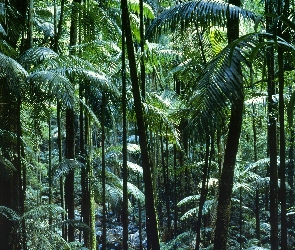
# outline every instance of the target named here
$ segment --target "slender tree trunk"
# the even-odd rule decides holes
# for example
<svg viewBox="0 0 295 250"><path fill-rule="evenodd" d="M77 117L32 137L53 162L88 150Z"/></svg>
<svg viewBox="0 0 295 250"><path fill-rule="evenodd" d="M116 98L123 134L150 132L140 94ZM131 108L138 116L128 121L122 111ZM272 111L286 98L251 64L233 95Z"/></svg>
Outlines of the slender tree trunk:
<svg viewBox="0 0 295 250"><path fill-rule="evenodd" d="M130 24L128 7L127 0L122 0L122 18L123 28L125 32L126 38L126 44L128 53L130 72L132 84L132 89L134 101L135 110L137 122L138 132L140 139L141 156L143 169L143 175L145 186L145 195L146 217L146 224L148 244L148 248L151 249L156 250L160 249L157 224L157 220L155 210L155 204L154 199L152 179L151 172L151 167L148 150L147 144L146 127L142 108L140 90L137 75L136 63L135 58Z"/></svg>
<svg viewBox="0 0 295 250"><path fill-rule="evenodd" d="M287 210L286 197L287 199L286 190L286 168L285 163L286 157L286 153L285 149L286 145L285 140L285 120L284 113L285 115L284 92L284 53L283 49L280 45L278 48L278 55L279 77L279 121L280 125L279 129L280 139L280 165L279 172L280 184L279 195L281 207L281 250L287 250L287 220L286 216ZM289 6L289 1L279 0L278 3L279 15L285 14L287 18ZM278 22L278 35L283 36L282 22Z"/></svg>
<svg viewBox="0 0 295 250"><path fill-rule="evenodd" d="M167 233L165 236L165 240L170 240L171 234L171 229L170 210L170 199L169 190L167 169L168 160L166 163L165 161L163 137L161 136L160 140L161 148L162 170L164 185L164 196L166 208L167 223L164 224L165 230L166 231L167 229ZM166 147L166 154L167 158L169 154L168 151L168 147ZM167 144L168 142L168 137L167 139ZM163 211L159 211L160 213Z"/></svg>
<svg viewBox="0 0 295 250"><path fill-rule="evenodd" d="M145 37L144 32L144 21L143 4L143 0L141 0L139 1L140 5L140 34L141 42L140 40L141 52L141 59L140 63L141 69L141 90L142 98L145 99L146 91L146 85L145 78L146 76L145 71L144 54Z"/></svg>
<svg viewBox="0 0 295 250"><path fill-rule="evenodd" d="M61 105L59 101L57 101L57 120L58 136L57 140L58 148L58 153L59 163L63 162L62 161L62 144L61 125ZM60 185L60 191L61 207L65 209L64 190L64 178L62 177L61 176L59 181ZM66 241L66 228L64 224L62 227L62 236ZM66 220L65 219L65 215L63 213L61 216L62 221Z"/></svg>
<svg viewBox="0 0 295 250"><path fill-rule="evenodd" d="M33 0L29 0L29 4L28 17L28 48L32 48L33 46L33 12L34 2Z"/></svg>
<svg viewBox="0 0 295 250"><path fill-rule="evenodd" d="M54 41L53 50L58 53L59 45L59 40L61 37L62 31L62 27L64 18L65 0L61 0L60 13L59 17L60 17L58 22L57 19L57 13L56 4L56 0L54 0L54 34L55 34Z"/></svg>
<svg viewBox="0 0 295 250"><path fill-rule="evenodd" d="M70 159L75 160L75 134L74 121L75 117L74 112L74 107L67 107L66 112L66 153L65 155L66 159ZM68 219L73 220L75 219L74 212L74 170L75 169L71 168L68 173L65 180L65 207L67 211L68 215ZM81 3L81 0L74 0L72 4L71 22L70 31L70 53L75 55L75 50L71 47L77 45L77 39L78 31L77 27L78 23L78 11L74 3ZM75 241L74 232L74 227L71 225L69 225L67 235L70 242Z"/></svg>
<svg viewBox="0 0 295 250"><path fill-rule="evenodd" d="M279 75L279 118L280 126L279 130L280 136L280 165L279 172L280 184L279 195L281 207L281 250L287 250L287 222L286 215L287 211L286 202L286 169L285 165L286 155L285 149L286 145L285 140L285 129L284 122L285 124L284 113L285 109L284 100L284 69L283 71L284 60L283 51L281 47L279 47L278 50Z"/></svg>
<svg viewBox="0 0 295 250"><path fill-rule="evenodd" d="M203 171L202 184L200 197L199 204L198 216L197 220L196 231L197 231L196 240L195 250L199 250L200 249L201 235L202 214L203 207L205 203L208 189L207 180L208 180L209 166L210 146L210 139L209 132L207 132L206 139L206 147L205 162L203 167Z"/></svg>
<svg viewBox="0 0 295 250"><path fill-rule="evenodd" d="M257 238L259 242L258 244L260 245L260 208L259 201L260 203L259 194L259 189L260 188L256 187L255 192L255 209L256 227L256 238ZM257 153L257 131L255 117L256 119L256 113L254 104L252 104L252 120L253 138L253 142L254 158L254 162L257 162L258 158ZM256 165L255 170L256 175L258 171L258 167ZM258 182L257 185L255 186L258 186Z"/></svg>
<svg viewBox="0 0 295 250"><path fill-rule="evenodd" d="M20 145L20 126L21 126L19 118L20 107L18 101L15 101L15 96L13 96L7 86L7 79L0 79L0 120L0 130L4 133L10 133L17 136L17 142L13 137L8 138L2 137L6 145L1 148L2 155L14 165L15 171L8 170L0 172L0 206L5 206L19 213L21 212L19 207L24 205L20 204L21 198L20 196L22 191L21 182L21 176L20 153L19 149ZM1 248L9 250L16 249L19 240L17 237L15 229L16 223L8 219L2 215L0 215L0 236Z"/></svg>
<svg viewBox="0 0 295 250"><path fill-rule="evenodd" d="M270 214L271 236L270 234L271 248L273 250L278 249L278 234L279 236L278 229L278 185L277 152L277 134L276 129L277 125L276 120L277 113L275 100L274 99L276 84L275 85L274 68L274 49L270 47L266 50L266 55L268 74L268 143L270 159L270 164L269 168L270 174ZM265 8L265 13L273 13L277 9L276 6L275 1L266 1ZM266 31L272 33L273 31L273 21L271 17L266 17Z"/></svg>
<svg viewBox="0 0 295 250"><path fill-rule="evenodd" d="M50 112L48 120L48 174L49 192L49 203L51 206L52 202L52 194L53 196L52 187L52 158L51 160L52 154L52 144L51 131L52 133L51 124L51 111L48 112ZM52 225L52 214L50 214L49 217L49 225ZM49 109L50 107L52 105L49 105Z"/></svg>
<svg viewBox="0 0 295 250"><path fill-rule="evenodd" d="M102 236L102 250L105 250L106 248L106 211L107 213L106 204L106 171L105 152L105 113L106 97L104 92L102 93L101 116L101 138L102 162L102 202L103 210L102 229L103 229Z"/></svg>
<svg viewBox="0 0 295 250"><path fill-rule="evenodd" d="M177 202L178 198L177 193L177 158L177 149L175 143L174 145L174 157L173 170L174 184L173 188L174 196L174 219L173 232L173 236L176 236L178 232L178 209Z"/></svg>
<svg viewBox="0 0 295 250"><path fill-rule="evenodd" d="M70 160L74 160L75 158L75 141L74 114L74 110L71 108L67 108L66 113L66 153L65 155L66 159ZM74 212L74 170L75 169L71 168L68 173L65 180L65 207L68 215L68 219L70 220L74 220L75 219ZM73 225L69 224L68 229L67 235L68 237L68 241L71 242L75 241L74 233L74 229Z"/></svg>
<svg viewBox="0 0 295 250"><path fill-rule="evenodd" d="M228 231L230 218L231 206L231 200L233 183L234 171L236 160L236 155L238 150L240 134L242 125L243 107L244 100L244 96L242 96L231 106L231 115L230 120L227 140L224 158L224 162L219 182L219 190L217 210L217 217L214 238L214 250L227 250ZM239 17L228 17L227 24L227 29L228 43L230 43L239 37ZM237 6L241 6L240 0L230 0L229 3Z"/></svg>
<svg viewBox="0 0 295 250"><path fill-rule="evenodd" d="M126 83L126 66L125 62L126 58L125 53L125 32L123 28L122 30L122 101L123 135L123 146L122 150L123 158L123 207L122 211L123 233L123 249L126 250L128 249L128 203L127 182L128 175L127 166L127 114ZM140 206L139 209L140 211Z"/></svg>

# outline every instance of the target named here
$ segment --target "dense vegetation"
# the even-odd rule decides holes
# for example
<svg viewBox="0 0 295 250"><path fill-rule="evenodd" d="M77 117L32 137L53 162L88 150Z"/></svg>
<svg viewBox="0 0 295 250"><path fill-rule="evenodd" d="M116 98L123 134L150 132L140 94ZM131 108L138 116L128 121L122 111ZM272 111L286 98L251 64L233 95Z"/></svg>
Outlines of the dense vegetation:
<svg viewBox="0 0 295 250"><path fill-rule="evenodd" d="M286 0L173 1L147 0L58 0L50 1L28 0L4 0L0 4L0 249L189 249L295 249L294 165L295 149L294 110L295 100L294 87L295 39L294 3Z"/></svg>

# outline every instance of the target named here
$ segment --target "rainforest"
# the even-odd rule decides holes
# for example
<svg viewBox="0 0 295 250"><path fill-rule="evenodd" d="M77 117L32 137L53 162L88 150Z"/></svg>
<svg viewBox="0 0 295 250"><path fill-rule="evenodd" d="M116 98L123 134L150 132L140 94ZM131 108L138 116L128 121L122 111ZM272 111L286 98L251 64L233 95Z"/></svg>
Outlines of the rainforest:
<svg viewBox="0 0 295 250"><path fill-rule="evenodd" d="M295 97L295 1L283 0L200 0L196 1L152 0L0 0L0 250L37 250L60 249L65 250L128 249L167 250L173 249L218 250L280 250L295 249L295 192L294 185L295 163L295 136L294 119Z"/></svg>

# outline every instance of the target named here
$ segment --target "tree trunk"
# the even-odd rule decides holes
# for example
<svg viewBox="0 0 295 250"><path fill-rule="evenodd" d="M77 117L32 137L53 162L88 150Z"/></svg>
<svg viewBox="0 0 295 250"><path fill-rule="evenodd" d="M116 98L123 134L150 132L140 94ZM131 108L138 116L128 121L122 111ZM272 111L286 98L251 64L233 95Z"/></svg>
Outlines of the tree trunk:
<svg viewBox="0 0 295 250"><path fill-rule="evenodd" d="M200 249L201 235L202 214L203 207L205 203L208 189L208 185L206 184L208 179L209 170L209 166L210 146L210 136L207 134L210 132L207 132L206 139L206 147L205 162L203 168L203 173L201 191L199 203L199 206L197 222L196 229L197 233L196 240L195 250L199 250Z"/></svg>
<svg viewBox="0 0 295 250"><path fill-rule="evenodd" d="M260 209L259 200L260 202L259 196L259 192L258 183L255 185L257 186L255 190L255 209L256 227L256 238L257 238L259 242L258 245L260 245ZM258 158L257 153L257 136L256 119L255 121L256 115L255 106L256 105L252 104L252 120L253 138L253 142L254 158L254 162L257 162ZM256 175L258 171L258 167L256 165L255 170Z"/></svg>
<svg viewBox="0 0 295 250"><path fill-rule="evenodd" d="M123 160L123 207L122 211L123 233L123 249L128 249L128 203L127 182L128 175L127 166L127 101L126 96L127 92L126 79L126 66L125 62L126 58L125 53L125 32L123 28L122 31L122 111L123 125L122 123L123 131L123 146L122 150ZM140 206L139 209L140 211Z"/></svg>
<svg viewBox="0 0 295 250"><path fill-rule="evenodd" d="M279 129L280 137L280 165L279 172L280 184L279 195L281 207L281 250L287 250L287 220L286 216L287 210L286 197L287 199L286 190L286 168L285 164L286 156L285 146L286 148L285 137L285 120L284 113L285 115L284 92L284 81L285 83L284 74L284 53L283 49L280 45L278 48L278 55L279 77L279 121L280 125ZM278 3L278 15L283 15L288 16L289 6L289 1L279 0ZM288 39L288 29L283 33L282 22L278 22L278 36L287 36L283 38Z"/></svg>
<svg viewBox="0 0 295 250"><path fill-rule="evenodd" d="M105 152L105 113L106 97L104 92L102 93L101 116L101 138L102 162L102 204L103 210L102 229L103 229L102 236L102 250L105 250L106 248L106 211L107 213L106 206L106 171Z"/></svg>
<svg viewBox="0 0 295 250"><path fill-rule="evenodd" d="M155 210L154 196L153 191L153 187L151 173L151 166L149 156L147 143L146 128L142 107L141 100L140 90L137 75L136 63L135 59L133 43L129 17L129 13L128 9L127 0L122 0L122 17L123 28L125 32L129 63L131 79L132 83L132 88L135 110L137 122L138 132L140 140L141 155L143 171L143 176L145 187L145 196L146 218L146 226L148 245L147 247L150 249L156 250L160 249L159 242L158 234L157 221Z"/></svg>
<svg viewBox="0 0 295 250"><path fill-rule="evenodd" d="M2 155L14 165L15 171L8 170L0 172L0 206L5 206L19 213L21 212L19 207L24 205L20 204L22 187L21 186L21 169L19 151L20 146L14 138L10 137L9 138L2 136L5 146L1 146ZM0 130L4 133L10 133L17 136L18 140L20 136L20 124L19 115L20 109L18 101L15 101L16 97L9 91L7 81L9 80L3 77L0 81L0 118L1 116L0 125ZM0 236L1 248L9 250L11 249L15 249L20 239L18 239L14 228L17 224L2 215L0 215Z"/></svg>
<svg viewBox="0 0 295 250"><path fill-rule="evenodd" d="M65 155L66 159L70 160L74 160L75 158L75 139L74 118L74 110L71 108L67 108L66 113L66 153ZM68 219L70 220L74 220L75 219L74 212L74 170L72 166L68 173L65 180L65 207L68 215ZM73 225L70 224L68 227L67 238L68 236L68 241L71 242L75 241L74 233L74 229Z"/></svg>
<svg viewBox="0 0 295 250"><path fill-rule="evenodd" d="M231 206L231 199L233 183L234 171L236 160L236 155L238 150L240 134L242 125L243 107L244 100L244 96L242 96L231 106L231 114L228 133L224 158L224 162L219 182L219 192L217 210L217 217L214 238L214 250L227 250L228 231L230 218ZM239 37L239 18L231 17L230 19L228 16L227 25L227 29L228 43L230 43ZM230 0L229 3L237 6L241 6L240 0Z"/></svg>
<svg viewBox="0 0 295 250"><path fill-rule="evenodd" d="M275 91L276 87L274 73L274 48L268 47L266 52L266 56L268 73L267 77L268 87L268 144L270 160L269 173L270 171L270 190L269 194L270 200L270 214L271 236L270 234L271 248L273 250L278 249L278 210L278 188L277 149L277 134L276 129L277 125L276 121L277 115L276 101L273 96L277 93ZM266 1L265 8L265 13L275 13L274 11L277 9L274 3L276 1ZM266 17L266 31L272 34L273 30L272 26L273 24L273 19L270 17Z"/></svg>

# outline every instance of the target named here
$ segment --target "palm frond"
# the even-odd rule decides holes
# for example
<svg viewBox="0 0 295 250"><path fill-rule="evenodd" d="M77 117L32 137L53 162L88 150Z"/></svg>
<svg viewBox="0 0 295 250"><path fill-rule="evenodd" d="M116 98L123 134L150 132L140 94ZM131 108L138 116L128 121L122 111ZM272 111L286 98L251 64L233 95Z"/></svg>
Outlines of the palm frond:
<svg viewBox="0 0 295 250"><path fill-rule="evenodd" d="M137 144L128 143L127 146L127 151L132 154L136 154L140 153L140 149L141 150L139 145Z"/></svg>
<svg viewBox="0 0 295 250"><path fill-rule="evenodd" d="M4 216L8 219L12 221L19 221L21 217L13 210L5 206L0 206L0 215Z"/></svg>
<svg viewBox="0 0 295 250"><path fill-rule="evenodd" d="M219 121L223 121L226 114L224 111L228 108L230 103L234 105L238 99L244 96L242 71L250 67L247 60L240 49L231 44L224 49L212 60L205 66L196 81L191 86L193 91L187 89L189 98L188 106L190 121L190 125L199 124L201 129L204 130L208 129L207 125L209 121L212 126L220 126ZM245 48L248 48L252 46L250 43L244 43ZM232 52L232 47L234 47L234 57L230 56ZM217 124L212 124L213 119ZM198 119L199 123L196 122Z"/></svg>
<svg viewBox="0 0 295 250"><path fill-rule="evenodd" d="M143 5L143 12L144 16L150 19L154 19L154 14L152 9L150 5L144 2ZM140 10L139 5L139 0L128 0L128 5L131 11L135 12L135 13L139 14Z"/></svg>
<svg viewBox="0 0 295 250"><path fill-rule="evenodd" d="M4 40L0 40L0 52L12 58L15 58L17 54L16 50L10 45L8 44L10 43L6 43L8 42Z"/></svg>
<svg viewBox="0 0 295 250"><path fill-rule="evenodd" d="M58 218L61 214L63 214L67 212L61 207L54 204L46 204L48 205L43 205L35 207L32 209L24 213L25 214L21 217L27 220L36 221L40 219L41 218L48 218L48 215L50 215L54 217L54 218Z"/></svg>
<svg viewBox="0 0 295 250"><path fill-rule="evenodd" d="M62 176L66 176L69 172L70 170L79 169L83 167L82 163L78 162L77 160L71 159L63 159L63 161L59 163L54 167L53 171L54 179L57 180Z"/></svg>
<svg viewBox="0 0 295 250"><path fill-rule="evenodd" d="M90 63L90 62L79 57L74 55L59 55L61 56L49 58L51 59L49 60L44 60L41 64L34 68L34 71L51 70L61 68L65 69L69 68L79 68L87 70L95 71L97 70L94 65Z"/></svg>
<svg viewBox="0 0 295 250"><path fill-rule="evenodd" d="M27 78L27 82L30 83L30 99L35 98L36 102L40 102L55 98L61 102L65 104L66 107L73 108L75 100L74 89L73 85L68 78L60 74L55 71L37 71L30 74Z"/></svg>
<svg viewBox="0 0 295 250"><path fill-rule="evenodd" d="M183 220L185 220L192 217L192 216L196 216L198 212L199 208L197 207L190 209L181 216L180 218L181 222Z"/></svg>
<svg viewBox="0 0 295 250"><path fill-rule="evenodd" d="M129 182L127 182L127 187L128 193L132 195L133 197L141 202L141 204L144 204L145 202L145 197L142 191L138 189L135 185ZM123 186L123 181L122 184Z"/></svg>
<svg viewBox="0 0 295 250"><path fill-rule="evenodd" d="M9 177L13 175L13 172L17 171L16 170L16 169L11 161L10 161L6 158L1 155L0 156L0 176L3 176L5 179L5 177Z"/></svg>
<svg viewBox="0 0 295 250"><path fill-rule="evenodd" d="M1 53L0 54L0 77L1 79L6 78L7 80L8 85L8 89L17 96L20 95L22 87L21 84L23 84L28 74L27 72L18 62L11 58Z"/></svg>
<svg viewBox="0 0 295 250"><path fill-rule="evenodd" d="M184 198L176 204L178 205L176 206L180 206L185 205L189 203L198 201L200 199L200 195L191 195L193 196L189 196Z"/></svg>
<svg viewBox="0 0 295 250"><path fill-rule="evenodd" d="M231 18L240 16L247 19L255 20L256 18L255 14L252 12L224 2L220 1L208 1L203 0L199 1L189 1L175 6L165 11L153 21L147 30L146 35L147 39L150 36L159 34L163 31L169 31L173 32L178 29L183 30L191 25L195 25L199 27L203 27L208 28L208 27L217 26L222 28L227 26L226 25L227 16Z"/></svg>
<svg viewBox="0 0 295 250"><path fill-rule="evenodd" d="M23 21L24 20L20 12L11 4L7 3L8 4L1 3L3 11L0 12L0 16L1 20L6 20L6 24L7 30L4 31L9 35L6 40L7 40L8 44L16 44L21 34L24 29L25 25Z"/></svg>
<svg viewBox="0 0 295 250"><path fill-rule="evenodd" d="M28 70L33 66L35 66L41 63L45 60L54 58L58 57L58 54L52 50L46 47L33 47L24 52L19 58L18 60L22 66Z"/></svg>
<svg viewBox="0 0 295 250"><path fill-rule="evenodd" d="M137 164L133 163L129 161L127 161L127 166L132 172L137 173L141 175L143 174L143 170L142 167ZM127 148L129 144L130 145L129 143L127 146Z"/></svg>

